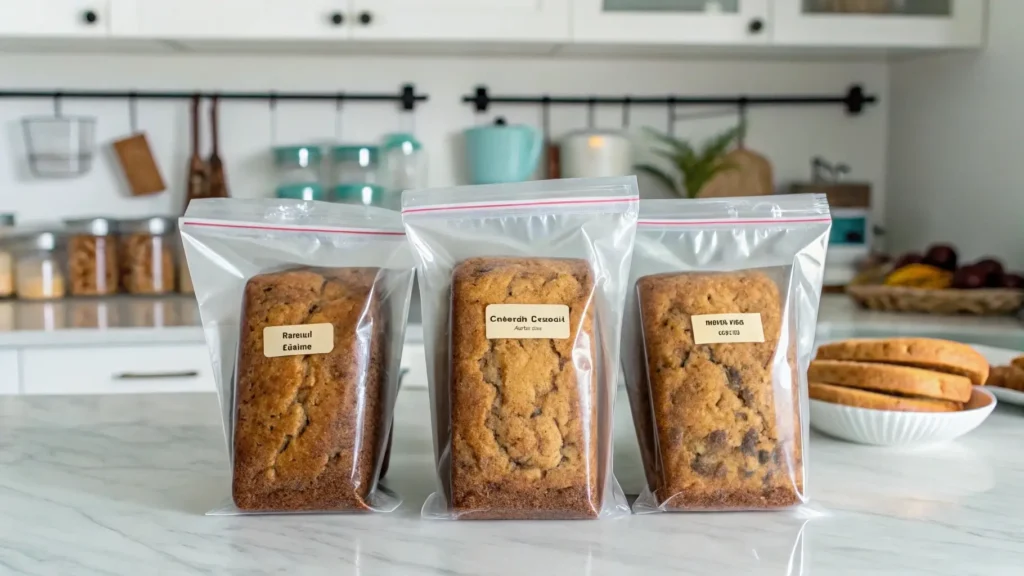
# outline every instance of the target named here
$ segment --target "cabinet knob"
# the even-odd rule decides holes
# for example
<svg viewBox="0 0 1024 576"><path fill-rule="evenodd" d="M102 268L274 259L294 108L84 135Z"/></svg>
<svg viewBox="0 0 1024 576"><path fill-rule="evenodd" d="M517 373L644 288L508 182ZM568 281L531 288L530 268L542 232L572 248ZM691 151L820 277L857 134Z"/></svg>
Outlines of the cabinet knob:
<svg viewBox="0 0 1024 576"><path fill-rule="evenodd" d="M88 10L83 13L83 20L88 24L94 24L99 20L98 16L96 12L91 10Z"/></svg>
<svg viewBox="0 0 1024 576"><path fill-rule="evenodd" d="M359 20L362 25L368 25L372 23L373 17L371 13L367 11L359 13Z"/></svg>
<svg viewBox="0 0 1024 576"><path fill-rule="evenodd" d="M754 34L758 34L764 30L765 24L763 20L759 18L754 18L756 19L751 20L748 26L750 33Z"/></svg>
<svg viewBox="0 0 1024 576"><path fill-rule="evenodd" d="M330 20L334 26L341 26L344 22L344 15L340 12L335 12L330 15Z"/></svg>

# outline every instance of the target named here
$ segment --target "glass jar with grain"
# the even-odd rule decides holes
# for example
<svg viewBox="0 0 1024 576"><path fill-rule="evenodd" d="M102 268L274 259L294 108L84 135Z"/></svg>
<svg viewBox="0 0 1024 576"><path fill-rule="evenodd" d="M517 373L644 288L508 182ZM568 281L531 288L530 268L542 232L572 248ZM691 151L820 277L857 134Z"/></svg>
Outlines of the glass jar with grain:
<svg viewBox="0 0 1024 576"><path fill-rule="evenodd" d="M122 221L119 225L119 250L121 274L121 283L125 290L132 294L164 294L174 292L176 288L176 276L175 253L176 249L175 222L173 218L163 217L151 217L137 220Z"/></svg>
<svg viewBox="0 0 1024 576"><path fill-rule="evenodd" d="M17 298L33 300L63 298L66 293L63 248L63 239L59 233L48 231L36 231L15 236L6 243L15 261L15 285Z"/></svg>
<svg viewBox="0 0 1024 576"><path fill-rule="evenodd" d="M115 221L107 218L90 218L86 219L65 221L68 238L67 245L69 290L72 295L81 296L108 295L117 293L119 288L119 263Z"/></svg>

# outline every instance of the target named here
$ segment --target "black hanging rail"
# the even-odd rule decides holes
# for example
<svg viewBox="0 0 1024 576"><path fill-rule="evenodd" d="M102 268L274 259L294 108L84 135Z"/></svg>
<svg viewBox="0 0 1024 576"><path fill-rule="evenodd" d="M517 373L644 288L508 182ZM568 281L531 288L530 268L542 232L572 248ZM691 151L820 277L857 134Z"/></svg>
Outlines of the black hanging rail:
<svg viewBox="0 0 1024 576"><path fill-rule="evenodd" d="M221 100L307 101L321 101L344 102L353 101L376 102L398 102L404 110L413 110L418 102L428 101L428 95L416 93L414 85L406 83L397 93L323 92L284 92L180 91L145 91L65 90L0 90L0 98L94 99L141 99L190 100L196 97L205 98L217 97Z"/></svg>
<svg viewBox="0 0 1024 576"><path fill-rule="evenodd" d="M586 105L591 106L606 105L635 106L639 105L682 106L695 106L722 105L742 107L755 106L787 106L842 105L849 115L859 115L867 106L878 103L878 96L866 94L862 85L854 84L843 95L768 95L706 96L610 96L491 96L486 86L477 87L474 94L463 96L462 102L474 104L477 112L486 112L491 104Z"/></svg>

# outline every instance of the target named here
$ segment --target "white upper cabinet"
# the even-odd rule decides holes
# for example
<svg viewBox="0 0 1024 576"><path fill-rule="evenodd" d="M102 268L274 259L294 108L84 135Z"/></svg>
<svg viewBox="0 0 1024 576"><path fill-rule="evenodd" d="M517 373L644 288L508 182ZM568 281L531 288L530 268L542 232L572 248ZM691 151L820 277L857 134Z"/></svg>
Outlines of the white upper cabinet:
<svg viewBox="0 0 1024 576"><path fill-rule="evenodd" d="M978 46L983 43L987 2L983 0L774 0L774 40L776 44L787 45L899 48L930 48Z"/></svg>
<svg viewBox="0 0 1024 576"><path fill-rule="evenodd" d="M352 38L382 40L419 40L537 42L566 42L569 38L571 0L354 0Z"/></svg>
<svg viewBox="0 0 1024 576"><path fill-rule="evenodd" d="M0 0L0 35L12 37L105 37L109 33L110 15L109 4L107 0Z"/></svg>
<svg viewBox="0 0 1024 576"><path fill-rule="evenodd" d="M761 44L769 43L772 33L769 0L573 0L573 39L578 42L595 43L730 45Z"/></svg>
<svg viewBox="0 0 1024 576"><path fill-rule="evenodd" d="M324 40L348 38L354 22L351 16L351 0L112 0L118 23L114 30L114 35L161 39L200 40L236 39L265 40Z"/></svg>

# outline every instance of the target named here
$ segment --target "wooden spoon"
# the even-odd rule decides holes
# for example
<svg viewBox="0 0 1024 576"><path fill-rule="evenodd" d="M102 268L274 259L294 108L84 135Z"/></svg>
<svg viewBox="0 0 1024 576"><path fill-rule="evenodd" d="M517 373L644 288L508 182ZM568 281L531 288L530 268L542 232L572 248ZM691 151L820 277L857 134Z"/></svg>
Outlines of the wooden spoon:
<svg viewBox="0 0 1024 576"><path fill-rule="evenodd" d="M191 200L207 197L208 185L208 168L206 162L201 158L199 148L199 114L200 98L197 94L192 100L191 113L191 128L192 150L188 171L187 190L185 205L186 210Z"/></svg>
<svg viewBox="0 0 1024 576"><path fill-rule="evenodd" d="M211 120L212 151L209 161L209 185L208 196L214 198L227 198L229 194L226 182L226 177L223 163L219 155L218 113L219 99L217 96L213 96L211 102L210 116Z"/></svg>

